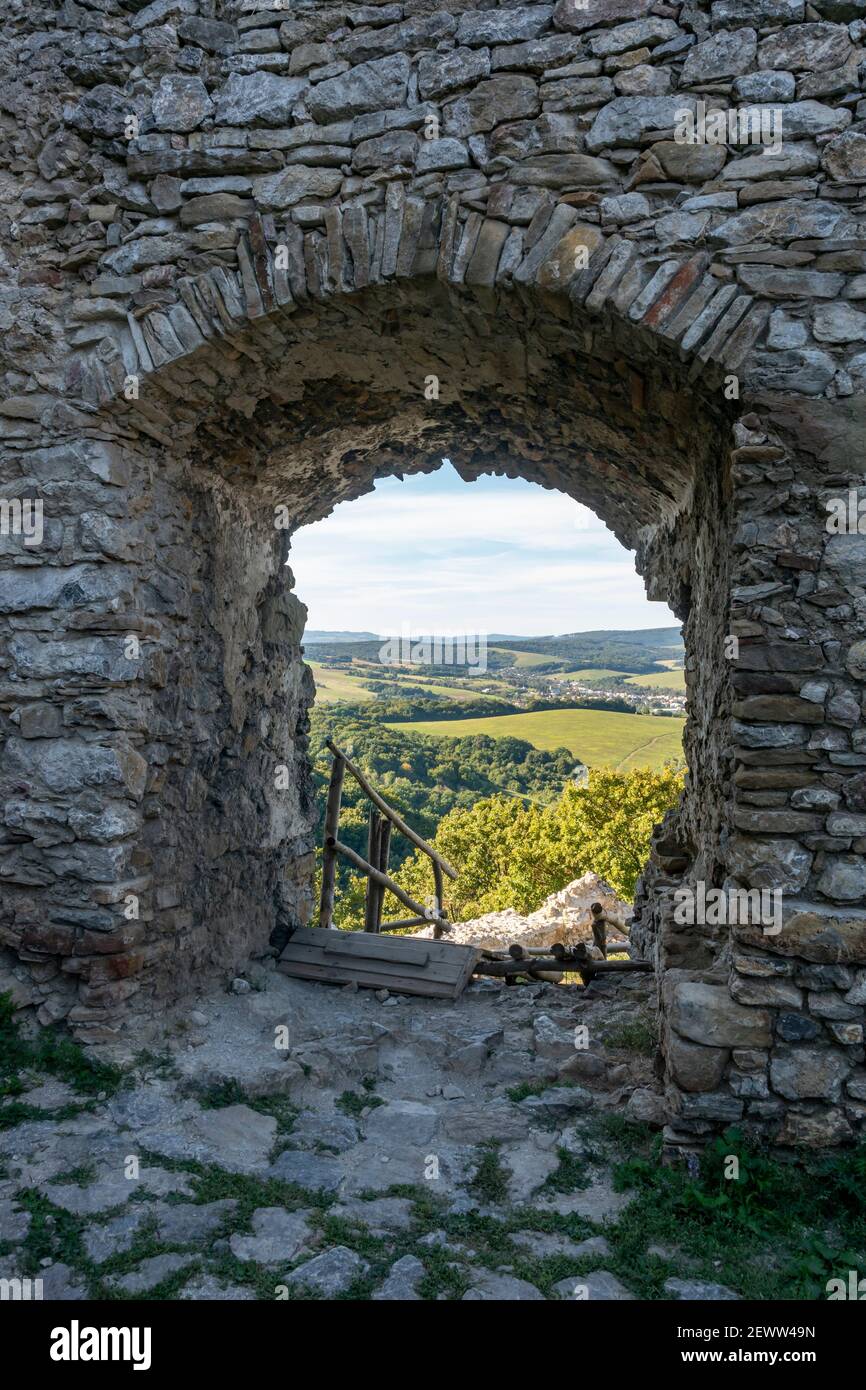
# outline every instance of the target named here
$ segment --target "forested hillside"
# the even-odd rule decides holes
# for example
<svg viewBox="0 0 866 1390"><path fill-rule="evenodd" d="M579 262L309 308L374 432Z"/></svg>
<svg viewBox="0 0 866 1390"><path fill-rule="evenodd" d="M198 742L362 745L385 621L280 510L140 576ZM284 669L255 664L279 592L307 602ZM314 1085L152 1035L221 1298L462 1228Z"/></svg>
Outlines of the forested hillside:
<svg viewBox="0 0 866 1390"><path fill-rule="evenodd" d="M657 670L659 661L681 657L683 649L678 627L643 631L601 631L539 637L491 637L487 638L486 665L491 672L501 671L513 665L525 665L527 656L542 658L533 664L536 670L563 669L567 667L605 668L615 672L647 674ZM381 655L384 644L382 639L364 640L347 640L353 634L334 634L324 641L325 633L309 633L305 642L305 652L309 660L349 663L354 660L386 664ZM414 668L417 675L453 674L461 669L458 665L419 665Z"/></svg>
<svg viewBox="0 0 866 1390"><path fill-rule="evenodd" d="M497 794L542 804L554 800L581 766L567 748L544 753L523 740L482 735L452 739L405 734L387 727L365 711L334 707L324 710L314 709L311 722L311 752L319 802L323 804L332 759L324 743L329 737L354 759L391 804L425 838L433 837L442 818L456 808L469 808L479 800ZM340 834L346 843L361 853L366 853L368 803L351 777L345 780ZM392 841L392 866L398 866L408 855L412 845L398 835ZM341 867L341 884L348 882L348 873Z"/></svg>
<svg viewBox="0 0 866 1390"><path fill-rule="evenodd" d="M590 774L568 748L541 751L522 739L481 733L457 738L406 732L380 722L385 708L393 715L393 702L376 702L362 707L328 706L312 711L311 746L319 804L323 808L332 759L325 742L330 738L355 761L393 807L460 869L457 883L448 885L447 905L454 920L507 906L531 911L549 894L591 868L607 878L628 898L646 856L652 827L678 798L683 774L670 768L620 773L598 768ZM396 833L391 842L391 872L421 902L432 892L431 864ZM369 805L351 776L344 783L340 839L365 856ZM362 925L364 881L341 862L339 866L335 924L356 929ZM397 907L392 898L385 914Z"/></svg>
<svg viewBox="0 0 866 1390"><path fill-rule="evenodd" d="M652 827L679 795L682 784L681 734L684 697L668 698L659 685L683 686L681 633L674 627L640 631L603 630L533 638L498 635L488 638L486 673L420 664L420 648L408 664L390 664L383 638L352 631L310 633L305 650L321 695L311 715L311 745L318 799L323 812L331 761L325 739L330 738L353 759L392 806L459 869L459 880L448 886L448 910L454 920L509 906L528 911L574 878L591 869L605 877L628 899L647 854ZM396 833L391 840L390 871L422 903L433 890L430 863ZM369 804L353 779L345 779L339 836L356 852L366 857ZM358 929L363 921L364 880L339 861L335 918L337 925ZM391 898L385 916L406 915ZM630 684L645 681L648 692Z"/></svg>

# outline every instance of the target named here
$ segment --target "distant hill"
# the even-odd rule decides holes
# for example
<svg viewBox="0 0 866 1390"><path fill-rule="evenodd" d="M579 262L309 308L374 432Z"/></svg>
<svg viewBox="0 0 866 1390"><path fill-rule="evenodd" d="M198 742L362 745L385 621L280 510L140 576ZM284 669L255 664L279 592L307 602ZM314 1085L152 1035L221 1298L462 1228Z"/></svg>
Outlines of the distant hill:
<svg viewBox="0 0 866 1390"><path fill-rule="evenodd" d="M500 646L507 645L513 649L530 650L531 644L581 640L594 642L611 641L633 645L646 645L654 647L669 647L684 648L679 627L630 630L594 630L553 635L529 636L490 634L488 641Z"/></svg>
<svg viewBox="0 0 866 1390"><path fill-rule="evenodd" d="M352 642L382 641L378 634L368 631L337 631L309 629L304 633L304 644L326 644Z"/></svg>
<svg viewBox="0 0 866 1390"><path fill-rule="evenodd" d="M513 638L497 639L496 646L500 652L531 653L569 664L572 668L597 668L627 673L648 673L657 669L657 662L676 659L683 651L682 639L677 627L645 630L601 630L535 638Z"/></svg>
<svg viewBox="0 0 866 1390"><path fill-rule="evenodd" d="M584 668L597 668L625 674L646 674L658 671L658 662L677 660L683 652L683 644L678 627L641 630L598 630L590 632L534 637L488 635L488 667L493 670L516 664L538 672ZM305 648L310 659L346 662L355 659L379 663L383 637L349 632L339 633L310 632L305 635ZM534 654L539 661L519 661L511 653ZM429 666L430 671L454 672L461 668Z"/></svg>
<svg viewBox="0 0 866 1390"><path fill-rule="evenodd" d="M384 638L378 637L368 641L346 640L341 641L315 642L308 637L304 641L305 654L308 660L331 662L337 661L345 665L355 660L386 665L391 663L380 661ZM420 673L453 675L466 670L466 666L450 663L440 666L415 663L415 669ZM509 654L488 648L488 664L491 669L514 664ZM636 672L644 667L635 667Z"/></svg>
<svg viewBox="0 0 866 1390"><path fill-rule="evenodd" d="M670 646L682 650L684 645L679 627L667 627L665 628L629 630L598 630L568 634L566 636L573 638L619 641L633 644L666 647Z"/></svg>

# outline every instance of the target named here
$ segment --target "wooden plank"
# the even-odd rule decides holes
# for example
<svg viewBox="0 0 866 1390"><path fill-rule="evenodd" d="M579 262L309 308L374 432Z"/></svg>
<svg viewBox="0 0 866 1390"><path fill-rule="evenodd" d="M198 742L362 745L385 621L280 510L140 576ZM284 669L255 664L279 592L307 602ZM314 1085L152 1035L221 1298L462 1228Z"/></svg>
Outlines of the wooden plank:
<svg viewBox="0 0 866 1390"><path fill-rule="evenodd" d="M462 972L455 985L454 999L458 998L465 988L474 973L479 957L479 951L475 948L469 948L471 951L471 957L467 957Z"/></svg>
<svg viewBox="0 0 866 1390"><path fill-rule="evenodd" d="M363 959L375 959L423 968L431 962L431 957L429 952L414 954L407 954L401 951L395 952L376 950L376 942L368 943L354 944L352 948L347 949L341 944L334 946L329 946L326 950L326 954L331 955ZM358 935L364 937L373 934L359 933ZM393 944L389 939L388 944Z"/></svg>
<svg viewBox="0 0 866 1390"><path fill-rule="evenodd" d="M377 935L359 932L342 934L354 938L351 943L341 942L328 943L325 948L329 953L382 959L424 965L432 958L426 940L419 942L407 941L401 938L383 938Z"/></svg>
<svg viewBox="0 0 866 1390"><path fill-rule="evenodd" d="M414 977L402 977L396 974L384 975L362 970L355 966L326 966L313 962L289 962L281 962L278 968L287 975L331 984L355 984L362 987L418 995L428 997L455 998L453 982L448 981L432 981L421 975Z"/></svg>
<svg viewBox="0 0 866 1390"><path fill-rule="evenodd" d="M306 944L328 952L366 955L371 953L385 959L409 961L420 960L444 961L470 958L474 960L479 954L475 947L467 945L437 942L430 938L408 937L387 937L368 933L342 931L323 937L319 935L318 929L299 927L294 931L289 944Z"/></svg>
<svg viewBox="0 0 866 1390"><path fill-rule="evenodd" d="M361 985L435 997L457 998L470 978L479 957L477 948L422 939L384 937L373 933L322 932L318 929L297 928L284 950L278 966L284 973L304 978L341 983L355 982Z"/></svg>
<svg viewBox="0 0 866 1390"><path fill-rule="evenodd" d="M433 962L423 965L402 961L389 961L372 957L350 957L324 952L314 947L300 946L286 949L281 958L285 961L320 965L327 969L333 964L338 967L386 977L397 974L410 978L427 977L445 983L454 983L462 974L463 962L456 969L453 963Z"/></svg>
<svg viewBox="0 0 866 1390"><path fill-rule="evenodd" d="M298 941L295 936L285 949L304 946L320 951L329 956L356 959L375 959L402 965L417 965L420 969L435 959L435 963L443 963L443 958L439 956L434 958L428 951L407 951L399 948L395 951L389 951L387 946L397 944L393 938L384 938L368 933L342 933L342 935L362 938L354 941L350 945L342 941L324 944L304 940ZM398 939L400 948L404 943Z"/></svg>
<svg viewBox="0 0 866 1390"><path fill-rule="evenodd" d="M451 982L432 981L423 974L414 979L391 975L377 975L361 970L358 966L320 965L304 962L280 961L277 968L288 976L326 983L343 984L350 983L365 987L379 989L385 988L392 992L451 999L458 998L457 987Z"/></svg>

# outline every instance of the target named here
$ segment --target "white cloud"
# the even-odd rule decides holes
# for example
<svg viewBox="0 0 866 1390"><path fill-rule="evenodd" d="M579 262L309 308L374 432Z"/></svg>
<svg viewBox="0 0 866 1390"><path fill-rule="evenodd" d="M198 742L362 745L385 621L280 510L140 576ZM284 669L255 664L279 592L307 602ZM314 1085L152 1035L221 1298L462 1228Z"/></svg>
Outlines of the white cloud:
<svg viewBox="0 0 866 1390"><path fill-rule="evenodd" d="M588 509L561 494L535 489L500 495L479 491L477 497L473 495L478 485L465 485L465 494L451 492L437 496L412 495L411 480L403 485L407 495L370 493L353 502L340 504L331 516L297 532L293 545L306 550L321 538L325 543L350 538L356 545L365 542L405 544L410 537L432 545L459 539L499 541L535 550L559 548L572 542L576 534L610 535L603 523Z"/></svg>
<svg viewBox="0 0 866 1390"><path fill-rule="evenodd" d="M290 558L299 597L308 605L311 628L353 628L392 632L407 624L414 630L462 631L558 632L597 627L649 627L674 622L665 605L648 603L632 558L594 514L562 494L502 479L461 486L447 473L388 484L355 501L339 505L331 516L296 533Z"/></svg>

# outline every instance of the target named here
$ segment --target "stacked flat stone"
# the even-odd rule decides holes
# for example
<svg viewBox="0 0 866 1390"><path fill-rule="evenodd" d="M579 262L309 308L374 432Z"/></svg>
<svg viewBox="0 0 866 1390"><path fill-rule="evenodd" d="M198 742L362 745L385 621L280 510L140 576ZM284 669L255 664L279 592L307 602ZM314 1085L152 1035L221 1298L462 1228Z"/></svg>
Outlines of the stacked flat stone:
<svg viewBox="0 0 866 1390"><path fill-rule="evenodd" d="M0 151L5 209L0 270L0 411L5 494L44 501L42 545L0 536L1 936L16 997L94 1041L134 1027L202 974L233 970L279 926L307 920L316 826L305 735L313 685L302 659L303 607L289 590L288 533L389 474L432 468L449 453L467 479L496 470L559 488L594 508L636 555L652 597L667 600L685 623L690 710L685 742L691 773L683 803L659 833L639 898L634 938L660 968L672 1142L692 1142L734 1118L783 1144L844 1140L866 1123L862 1036L866 955L866 752L864 733L866 538L826 530L827 501L865 489L866 313L864 21L859 0L719 0L679 5L622 0L479 6L423 0L368 5L197 0L8 5L0 49ZM678 884L781 887L787 908L782 934L675 925L670 902ZM781 150L678 140L680 118L750 106L780 117Z"/></svg>

